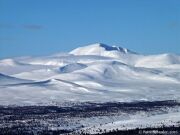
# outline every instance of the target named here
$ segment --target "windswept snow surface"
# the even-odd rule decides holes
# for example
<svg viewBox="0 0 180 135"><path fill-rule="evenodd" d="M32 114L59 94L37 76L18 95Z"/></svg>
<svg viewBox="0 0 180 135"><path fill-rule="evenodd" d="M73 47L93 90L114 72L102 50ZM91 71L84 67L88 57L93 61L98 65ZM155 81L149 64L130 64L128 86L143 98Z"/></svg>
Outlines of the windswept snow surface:
<svg viewBox="0 0 180 135"><path fill-rule="evenodd" d="M68 53L58 54L48 56L36 57L30 57L12 58L0 60L0 105L44 105L61 104L69 102L92 102L96 103L115 102L153 101L176 100L178 103L180 99L180 56L173 54L143 55L121 47L111 46L99 43L94 44L83 47L80 47ZM136 121L141 120L142 118L133 120L132 123L133 127L137 127ZM175 114L178 119L180 118L180 113L179 112L173 112L170 114ZM160 122L165 117L170 115L163 114L162 118L158 118ZM117 125L122 125L121 121L116 121ZM112 126L109 124L102 126L104 128ZM126 124L131 123L130 119L129 121L125 121ZM151 117L155 119L156 115ZM147 119L150 121L151 118Z"/></svg>

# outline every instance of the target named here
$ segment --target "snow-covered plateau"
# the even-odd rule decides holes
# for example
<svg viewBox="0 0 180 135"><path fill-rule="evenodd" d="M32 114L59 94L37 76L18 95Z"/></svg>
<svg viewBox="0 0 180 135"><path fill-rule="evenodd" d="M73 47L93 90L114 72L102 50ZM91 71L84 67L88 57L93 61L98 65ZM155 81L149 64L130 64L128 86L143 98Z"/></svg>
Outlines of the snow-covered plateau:
<svg viewBox="0 0 180 135"><path fill-rule="evenodd" d="M100 43L99 43L77 48L68 53L60 53L48 56L30 57L20 57L4 59L0 59L0 105L5 106L65 106L82 103L117 103L121 102L126 103L170 101L180 102L180 55L174 54L143 55L122 47L111 46ZM72 128L85 130L89 133L96 133L97 130L93 130L91 127L95 126L95 129L111 129L120 127L126 128L141 127L145 125L159 125L163 123L168 125L170 121L177 124L180 120L180 105L175 105L177 106L162 108L167 111L159 113L156 109L151 112L133 113L129 116L119 115L108 117L107 115L103 116L91 117L79 121L84 126L77 128L74 123Z"/></svg>

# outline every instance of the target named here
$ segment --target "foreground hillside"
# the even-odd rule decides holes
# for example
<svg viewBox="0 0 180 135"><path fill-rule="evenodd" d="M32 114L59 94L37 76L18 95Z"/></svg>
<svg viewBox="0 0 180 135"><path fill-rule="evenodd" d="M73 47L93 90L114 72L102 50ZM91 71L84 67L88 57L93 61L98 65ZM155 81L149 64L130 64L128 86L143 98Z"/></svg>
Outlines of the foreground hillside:
<svg viewBox="0 0 180 135"><path fill-rule="evenodd" d="M24 134L32 135L39 134L71 134L75 135L86 134L94 134L103 133L108 135L113 134L118 134L133 135L138 134L140 135L145 134L160 133L163 135L175 135L180 133L180 114L179 116L180 103L173 101L157 101L155 102L138 102L126 103L122 102L120 103L116 102L102 103L92 103L88 102L84 103L80 103L75 105L61 107L59 106L25 106L17 107L19 106L0 107L0 113L1 117L0 122L1 123L0 130L0 134L11 134L15 135Z"/></svg>

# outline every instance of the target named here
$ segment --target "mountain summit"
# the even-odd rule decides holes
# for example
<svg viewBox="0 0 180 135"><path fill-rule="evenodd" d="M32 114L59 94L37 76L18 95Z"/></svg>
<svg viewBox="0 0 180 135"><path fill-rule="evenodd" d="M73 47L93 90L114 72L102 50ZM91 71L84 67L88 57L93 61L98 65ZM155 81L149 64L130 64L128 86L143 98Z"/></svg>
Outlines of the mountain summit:
<svg viewBox="0 0 180 135"><path fill-rule="evenodd" d="M111 46L101 43L94 43L96 44L92 44L87 46L77 48L71 51L70 54L79 55L96 55L105 56L112 57L116 57L120 54L134 54L136 53L125 48L115 46Z"/></svg>

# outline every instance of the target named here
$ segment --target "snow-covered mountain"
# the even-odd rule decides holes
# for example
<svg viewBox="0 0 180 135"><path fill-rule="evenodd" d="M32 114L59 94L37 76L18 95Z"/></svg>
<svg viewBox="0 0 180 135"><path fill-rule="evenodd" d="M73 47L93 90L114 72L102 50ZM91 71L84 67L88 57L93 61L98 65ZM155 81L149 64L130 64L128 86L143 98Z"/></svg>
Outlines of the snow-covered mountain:
<svg viewBox="0 0 180 135"><path fill-rule="evenodd" d="M111 46L100 43L99 43L77 48L68 53L57 54L48 56L36 57L25 57L0 60L0 105L18 104L20 105L27 104L25 105L38 104L47 104L53 102L61 103L69 101L78 102L90 101L95 102L126 101L139 101L144 100L148 101L167 100L180 100L180 56L173 54L143 55L121 47Z"/></svg>
<svg viewBox="0 0 180 135"><path fill-rule="evenodd" d="M5 116L2 115L0 124L4 127L15 124L26 125L30 131L29 124L35 131L38 129L33 127L35 117L37 119L35 124L39 123L39 129L43 130L43 127L54 130L81 131L85 133L99 133L103 131L107 132L111 130L120 129L120 130L150 127L173 126L177 126L180 121L180 56L173 54L143 55L121 47L111 46L99 43L77 48L68 53L60 53L47 56L37 57L24 57L4 59L0 60L0 106ZM28 111L28 115L19 115L20 117L25 117L25 119L14 119L14 121L10 118L8 122L3 121L9 117L17 116L13 113L16 109L20 112ZM8 104L10 110L6 109ZM48 110L50 112L43 114ZM34 112L37 111L39 115Z"/></svg>

